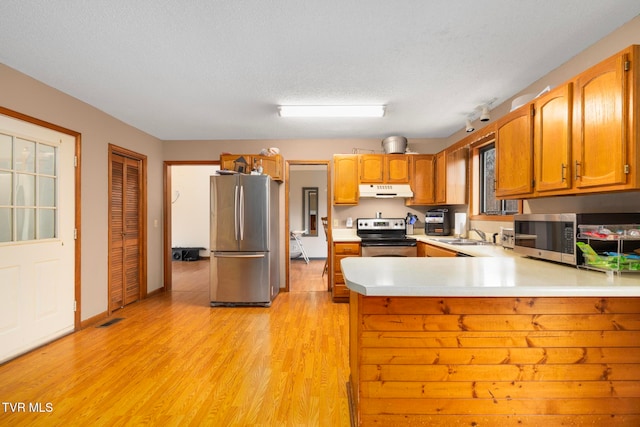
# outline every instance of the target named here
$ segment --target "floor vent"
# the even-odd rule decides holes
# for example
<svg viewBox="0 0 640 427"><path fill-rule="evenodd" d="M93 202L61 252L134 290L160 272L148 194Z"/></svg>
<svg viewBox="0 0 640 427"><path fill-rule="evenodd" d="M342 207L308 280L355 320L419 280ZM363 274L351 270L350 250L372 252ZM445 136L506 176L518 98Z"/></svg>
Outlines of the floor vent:
<svg viewBox="0 0 640 427"><path fill-rule="evenodd" d="M96 327L101 328L108 327L121 321L124 318L114 318L110 320Z"/></svg>

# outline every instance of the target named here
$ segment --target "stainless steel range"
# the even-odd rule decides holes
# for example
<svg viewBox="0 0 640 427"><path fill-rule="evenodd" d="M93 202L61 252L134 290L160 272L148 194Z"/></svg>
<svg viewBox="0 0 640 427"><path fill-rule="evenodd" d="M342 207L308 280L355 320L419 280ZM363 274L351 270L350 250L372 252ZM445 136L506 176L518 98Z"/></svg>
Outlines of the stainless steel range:
<svg viewBox="0 0 640 427"><path fill-rule="evenodd" d="M406 237L406 222L404 218L359 218L357 221L357 236L361 238L362 257L417 257L417 240Z"/></svg>

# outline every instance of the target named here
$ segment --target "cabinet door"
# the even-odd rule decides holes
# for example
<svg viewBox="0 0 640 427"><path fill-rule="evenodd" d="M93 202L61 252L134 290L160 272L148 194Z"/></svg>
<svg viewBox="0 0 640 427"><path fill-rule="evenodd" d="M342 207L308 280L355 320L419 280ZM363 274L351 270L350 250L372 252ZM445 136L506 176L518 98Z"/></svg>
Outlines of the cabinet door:
<svg viewBox="0 0 640 427"><path fill-rule="evenodd" d="M458 252L453 251L433 245L425 243L423 249L424 256L429 257L456 257Z"/></svg>
<svg viewBox="0 0 640 427"><path fill-rule="evenodd" d="M553 90L535 101L534 136L536 175L536 190L540 192L569 189L572 185L571 172L572 107L572 84L570 83Z"/></svg>
<svg viewBox="0 0 640 427"><path fill-rule="evenodd" d="M358 156L354 154L338 154L333 156L334 180L334 204L358 204Z"/></svg>
<svg viewBox="0 0 640 427"><path fill-rule="evenodd" d="M528 104L508 114L496 123L496 197L503 197L525 195L531 194L533 190L533 165L532 104Z"/></svg>
<svg viewBox="0 0 640 427"><path fill-rule="evenodd" d="M464 147L447 153L446 158L446 191L445 198L447 204L465 204L467 201L467 178L468 156L468 148Z"/></svg>
<svg viewBox="0 0 640 427"><path fill-rule="evenodd" d="M367 155L360 155L360 183L384 183L384 155L369 154Z"/></svg>
<svg viewBox="0 0 640 427"><path fill-rule="evenodd" d="M602 62L578 76L576 83L576 135L574 139L574 178L579 189L607 185L625 184L627 178L625 174L627 162L627 141L628 93L625 66L627 55L621 54Z"/></svg>
<svg viewBox="0 0 640 427"><path fill-rule="evenodd" d="M435 202L438 204L446 204L446 175L447 177L446 168L446 153L443 151L440 152L435 155Z"/></svg>
<svg viewBox="0 0 640 427"><path fill-rule="evenodd" d="M409 159L407 155L401 154L390 154L388 155L384 155L384 182L391 183L409 183Z"/></svg>
<svg viewBox="0 0 640 427"><path fill-rule="evenodd" d="M435 185L434 168L435 168L434 155L410 155L410 171L411 169L410 179L411 187L414 194L412 198L406 200L406 205L425 205L434 203L435 195Z"/></svg>
<svg viewBox="0 0 640 427"><path fill-rule="evenodd" d="M269 156L263 156L257 155L252 158L262 165L264 174L271 176L272 179L278 181L283 181L282 165L283 161L281 155Z"/></svg>

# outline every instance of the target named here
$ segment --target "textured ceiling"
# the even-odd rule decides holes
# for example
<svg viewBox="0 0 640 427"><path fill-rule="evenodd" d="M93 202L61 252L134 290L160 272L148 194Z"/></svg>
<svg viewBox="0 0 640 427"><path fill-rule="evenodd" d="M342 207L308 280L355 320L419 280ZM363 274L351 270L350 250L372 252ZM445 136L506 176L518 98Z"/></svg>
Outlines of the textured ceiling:
<svg viewBox="0 0 640 427"><path fill-rule="evenodd" d="M529 1L495 0L458 1L444 0L134 0L66 0L3 0L0 4L0 62L90 104L123 121L161 139L382 138L396 133L413 138L448 137L463 126L465 118L479 105L495 99L493 106L501 103L640 13L639 0L543 0ZM368 104L387 104L387 115L381 119L285 119L277 116L277 104Z"/></svg>

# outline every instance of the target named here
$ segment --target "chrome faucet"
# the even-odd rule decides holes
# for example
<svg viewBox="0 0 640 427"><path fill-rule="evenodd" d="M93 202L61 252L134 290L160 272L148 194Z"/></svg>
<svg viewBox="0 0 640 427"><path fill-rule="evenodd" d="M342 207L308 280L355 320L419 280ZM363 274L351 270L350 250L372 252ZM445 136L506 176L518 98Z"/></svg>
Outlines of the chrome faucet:
<svg viewBox="0 0 640 427"><path fill-rule="evenodd" d="M471 227L470 231L473 231L477 233L480 237L482 241L486 241L486 233L478 229L472 228Z"/></svg>

